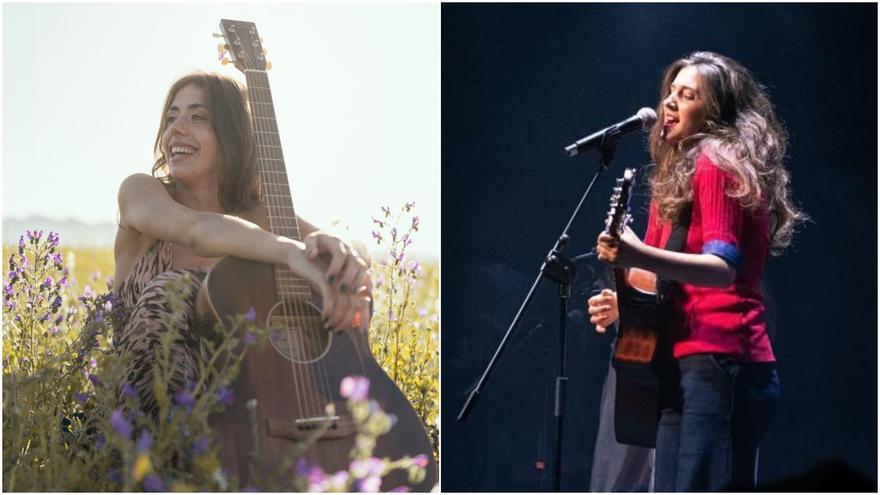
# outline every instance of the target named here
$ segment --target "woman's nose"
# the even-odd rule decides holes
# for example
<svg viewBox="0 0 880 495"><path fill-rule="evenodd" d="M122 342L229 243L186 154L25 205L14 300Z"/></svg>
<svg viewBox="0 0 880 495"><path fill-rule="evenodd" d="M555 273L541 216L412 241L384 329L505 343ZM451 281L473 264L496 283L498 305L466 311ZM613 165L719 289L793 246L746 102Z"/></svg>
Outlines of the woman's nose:
<svg viewBox="0 0 880 495"><path fill-rule="evenodd" d="M675 109L676 101L674 93L668 96L664 101L664 106L665 106L671 109Z"/></svg>
<svg viewBox="0 0 880 495"><path fill-rule="evenodd" d="M172 121L169 125L167 129L169 133L174 134L185 134L186 132L185 119L178 117Z"/></svg>

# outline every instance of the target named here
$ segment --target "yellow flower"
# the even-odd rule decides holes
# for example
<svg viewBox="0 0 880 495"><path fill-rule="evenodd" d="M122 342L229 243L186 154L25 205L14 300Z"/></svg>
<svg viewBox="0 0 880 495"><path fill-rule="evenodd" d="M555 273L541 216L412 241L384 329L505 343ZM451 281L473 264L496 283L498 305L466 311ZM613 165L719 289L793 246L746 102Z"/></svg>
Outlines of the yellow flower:
<svg viewBox="0 0 880 495"><path fill-rule="evenodd" d="M135 482L140 482L144 476L152 471L152 465L149 457L147 453L143 453L138 456L135 462L132 473L132 476Z"/></svg>

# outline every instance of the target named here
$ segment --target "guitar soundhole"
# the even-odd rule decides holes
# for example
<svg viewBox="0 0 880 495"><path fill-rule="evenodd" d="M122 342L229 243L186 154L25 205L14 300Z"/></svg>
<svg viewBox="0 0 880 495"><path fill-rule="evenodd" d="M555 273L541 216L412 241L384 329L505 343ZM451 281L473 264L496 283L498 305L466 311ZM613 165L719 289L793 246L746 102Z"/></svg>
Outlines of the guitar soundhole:
<svg viewBox="0 0 880 495"><path fill-rule="evenodd" d="M319 360L328 352L332 341L332 332L325 330L320 312L315 306L307 302L278 302L269 313L267 324L269 341L275 350L286 359L295 363L306 364Z"/></svg>

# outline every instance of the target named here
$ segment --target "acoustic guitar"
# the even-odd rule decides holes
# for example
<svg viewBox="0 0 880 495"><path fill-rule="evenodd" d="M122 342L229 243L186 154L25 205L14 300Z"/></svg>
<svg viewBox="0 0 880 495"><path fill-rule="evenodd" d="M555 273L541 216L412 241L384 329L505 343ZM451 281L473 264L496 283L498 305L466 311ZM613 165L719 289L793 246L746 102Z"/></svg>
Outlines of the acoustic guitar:
<svg viewBox="0 0 880 495"><path fill-rule="evenodd" d="M661 338L669 318L669 307L664 291L658 289L656 274L641 269L615 267L613 271L617 294L619 318L617 335L611 360L616 372L615 421L615 434L617 442L654 448L659 417L659 386L657 368L665 356ZM626 169L623 177L618 179L612 195L604 232L618 239L631 220L630 200L635 178L635 169Z"/></svg>
<svg viewBox="0 0 880 495"><path fill-rule="evenodd" d="M328 474L347 469L351 461L349 455L356 438L355 423L340 392L340 381L351 374L370 379L369 394L387 412L397 417L391 432L378 438L373 456L394 459L423 454L430 460L424 480L412 487L404 470L395 470L382 479L383 491L405 484L415 491L428 491L435 485L437 477L431 444L421 421L404 395L378 364L370 351L367 333L356 331L331 332L324 328L319 308L320 301L307 282L293 273L285 266L255 262L228 256L218 261L203 283L202 294L207 296L212 316L230 329L232 318L254 308L256 323L268 331L270 345L241 348L245 353L238 377L232 386L237 400L222 413L211 417L210 424L218 435L222 466L243 485L261 483L276 473L282 459L296 454L305 440L323 431L305 454L306 460L320 465ZM253 23L221 19L221 28L233 63L245 74L254 128L254 137L261 181L261 191L270 232L297 240L301 239L293 206L267 73L267 65L260 38ZM257 446L263 460L254 473L249 470L250 455ZM252 431L247 404L252 399L256 400L256 431Z"/></svg>

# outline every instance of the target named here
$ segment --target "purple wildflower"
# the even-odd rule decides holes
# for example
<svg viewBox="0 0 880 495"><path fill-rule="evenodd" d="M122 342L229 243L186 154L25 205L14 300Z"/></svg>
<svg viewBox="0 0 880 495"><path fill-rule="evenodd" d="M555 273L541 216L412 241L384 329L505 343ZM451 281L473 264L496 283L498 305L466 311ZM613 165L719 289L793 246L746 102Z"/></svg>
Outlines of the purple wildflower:
<svg viewBox="0 0 880 495"><path fill-rule="evenodd" d="M396 227L393 227L390 232L392 239L392 241L396 241L397 237L397 231Z"/></svg>
<svg viewBox="0 0 880 495"><path fill-rule="evenodd" d="M377 231L372 231L372 236L376 241L377 243L381 243L383 239L382 234Z"/></svg>
<svg viewBox="0 0 880 495"><path fill-rule="evenodd" d="M55 232L50 232L47 238L48 241L52 247L57 247L59 243L59 234Z"/></svg>
<svg viewBox="0 0 880 495"><path fill-rule="evenodd" d="M139 393L138 389L130 384L131 383L126 382L123 386L122 393L124 397L129 398L135 399L138 397Z"/></svg>
<svg viewBox="0 0 880 495"><path fill-rule="evenodd" d="M256 341L256 337L253 333L249 331L245 331L243 338L243 342L248 345L254 344Z"/></svg>
<svg viewBox="0 0 880 495"><path fill-rule="evenodd" d="M390 216L391 212L389 207L383 206L381 208L386 217Z"/></svg>
<svg viewBox="0 0 880 495"><path fill-rule="evenodd" d="M137 451L142 453L149 451L150 447L152 446L153 440L149 432L145 429L140 433L142 434L138 437L137 444Z"/></svg>
<svg viewBox="0 0 880 495"><path fill-rule="evenodd" d="M428 463L428 457L424 454L420 454L414 458L413 459L413 464L419 467L423 468L427 467Z"/></svg>
<svg viewBox="0 0 880 495"><path fill-rule="evenodd" d="M297 465L296 470L297 474L306 479L308 483L308 491L313 492L324 492L327 484L327 477L322 468L317 465L311 465L305 458L300 458Z"/></svg>
<svg viewBox="0 0 880 495"><path fill-rule="evenodd" d="M55 336L60 332L60 328L57 324L50 328L49 333L51 336Z"/></svg>
<svg viewBox="0 0 880 495"><path fill-rule="evenodd" d="M251 485L247 485L243 490L245 492L257 492L259 491L255 486Z"/></svg>
<svg viewBox="0 0 880 495"><path fill-rule="evenodd" d="M411 229L414 231L418 231L419 225L419 217L417 216L413 216L412 219Z"/></svg>
<svg viewBox="0 0 880 495"><path fill-rule="evenodd" d="M67 276L63 276L62 278L58 280L57 285L59 288L63 288L67 286L68 282L68 280Z"/></svg>
<svg viewBox="0 0 880 495"><path fill-rule="evenodd" d="M92 281L93 282L97 282L101 275L101 273L100 271L96 271L92 273L90 277Z"/></svg>
<svg viewBox="0 0 880 495"><path fill-rule="evenodd" d="M350 400L359 401L367 399L369 388L369 379L361 376L348 376L341 381L340 388L340 394Z"/></svg>
<svg viewBox="0 0 880 495"><path fill-rule="evenodd" d="M106 441L106 439L103 433L99 433L95 443L95 447L100 450L104 445Z"/></svg>
<svg viewBox="0 0 880 495"><path fill-rule="evenodd" d="M99 324L104 322L104 318L103 311L97 311L95 315L94 322Z"/></svg>
<svg viewBox="0 0 880 495"><path fill-rule="evenodd" d="M60 295L55 297L52 303L52 312L54 313L58 311L62 304L62 299Z"/></svg>
<svg viewBox="0 0 880 495"><path fill-rule="evenodd" d="M253 322L255 320L256 316L255 308L252 305L248 310L245 315L245 320Z"/></svg>
<svg viewBox="0 0 880 495"><path fill-rule="evenodd" d="M20 259L20 265L23 270L27 270L29 267L29 262L28 258L21 254Z"/></svg>
<svg viewBox="0 0 880 495"><path fill-rule="evenodd" d="M233 390L226 387L220 387L217 391L217 398L218 402L224 405L229 406L234 405L236 398L235 394Z"/></svg>
<svg viewBox="0 0 880 495"><path fill-rule="evenodd" d="M20 236L20 237L18 245L18 250L20 255L24 253L25 245L24 236Z"/></svg>
<svg viewBox="0 0 880 495"><path fill-rule="evenodd" d="M403 492L407 493L411 491L411 488L407 486L403 485L402 485L388 491L391 492Z"/></svg>
<svg viewBox="0 0 880 495"><path fill-rule="evenodd" d="M161 479L155 474L149 474L144 478L143 485L144 490L148 492L164 492L164 485Z"/></svg>
<svg viewBox="0 0 880 495"><path fill-rule="evenodd" d="M357 484L358 491L363 492L369 492L374 493L379 491L381 486L381 477L377 476L369 476L365 478L358 481Z"/></svg>
<svg viewBox="0 0 880 495"><path fill-rule="evenodd" d="M127 439L131 437L132 431L132 426L121 409L116 409L112 414L110 420L111 425L118 434Z"/></svg>
<svg viewBox="0 0 880 495"><path fill-rule="evenodd" d="M174 394L175 402L180 406L184 408L190 413L195 405L195 400L191 393L187 389L183 389Z"/></svg>
<svg viewBox="0 0 880 495"><path fill-rule="evenodd" d="M15 292L14 291L13 285L10 283L4 287L4 294L6 297L10 297L14 296Z"/></svg>
<svg viewBox="0 0 880 495"><path fill-rule="evenodd" d="M62 256L60 253L56 253L52 255L52 262L55 268L57 269L61 269L63 264L63 261Z"/></svg>
<svg viewBox="0 0 880 495"><path fill-rule="evenodd" d="M92 368L96 368L97 366L97 361L94 357L90 359L89 363Z"/></svg>
<svg viewBox="0 0 880 495"><path fill-rule="evenodd" d="M209 439L205 436L200 436L198 440L193 444L193 453L197 455L201 454L207 451L209 447Z"/></svg>
<svg viewBox="0 0 880 495"><path fill-rule="evenodd" d="M94 386L99 387L103 385L102 381L101 381L97 375L93 374L89 374L88 377L89 380Z"/></svg>
<svg viewBox="0 0 880 495"><path fill-rule="evenodd" d="M84 404L87 400L89 395L83 392L81 392L74 395L76 399L79 403Z"/></svg>

